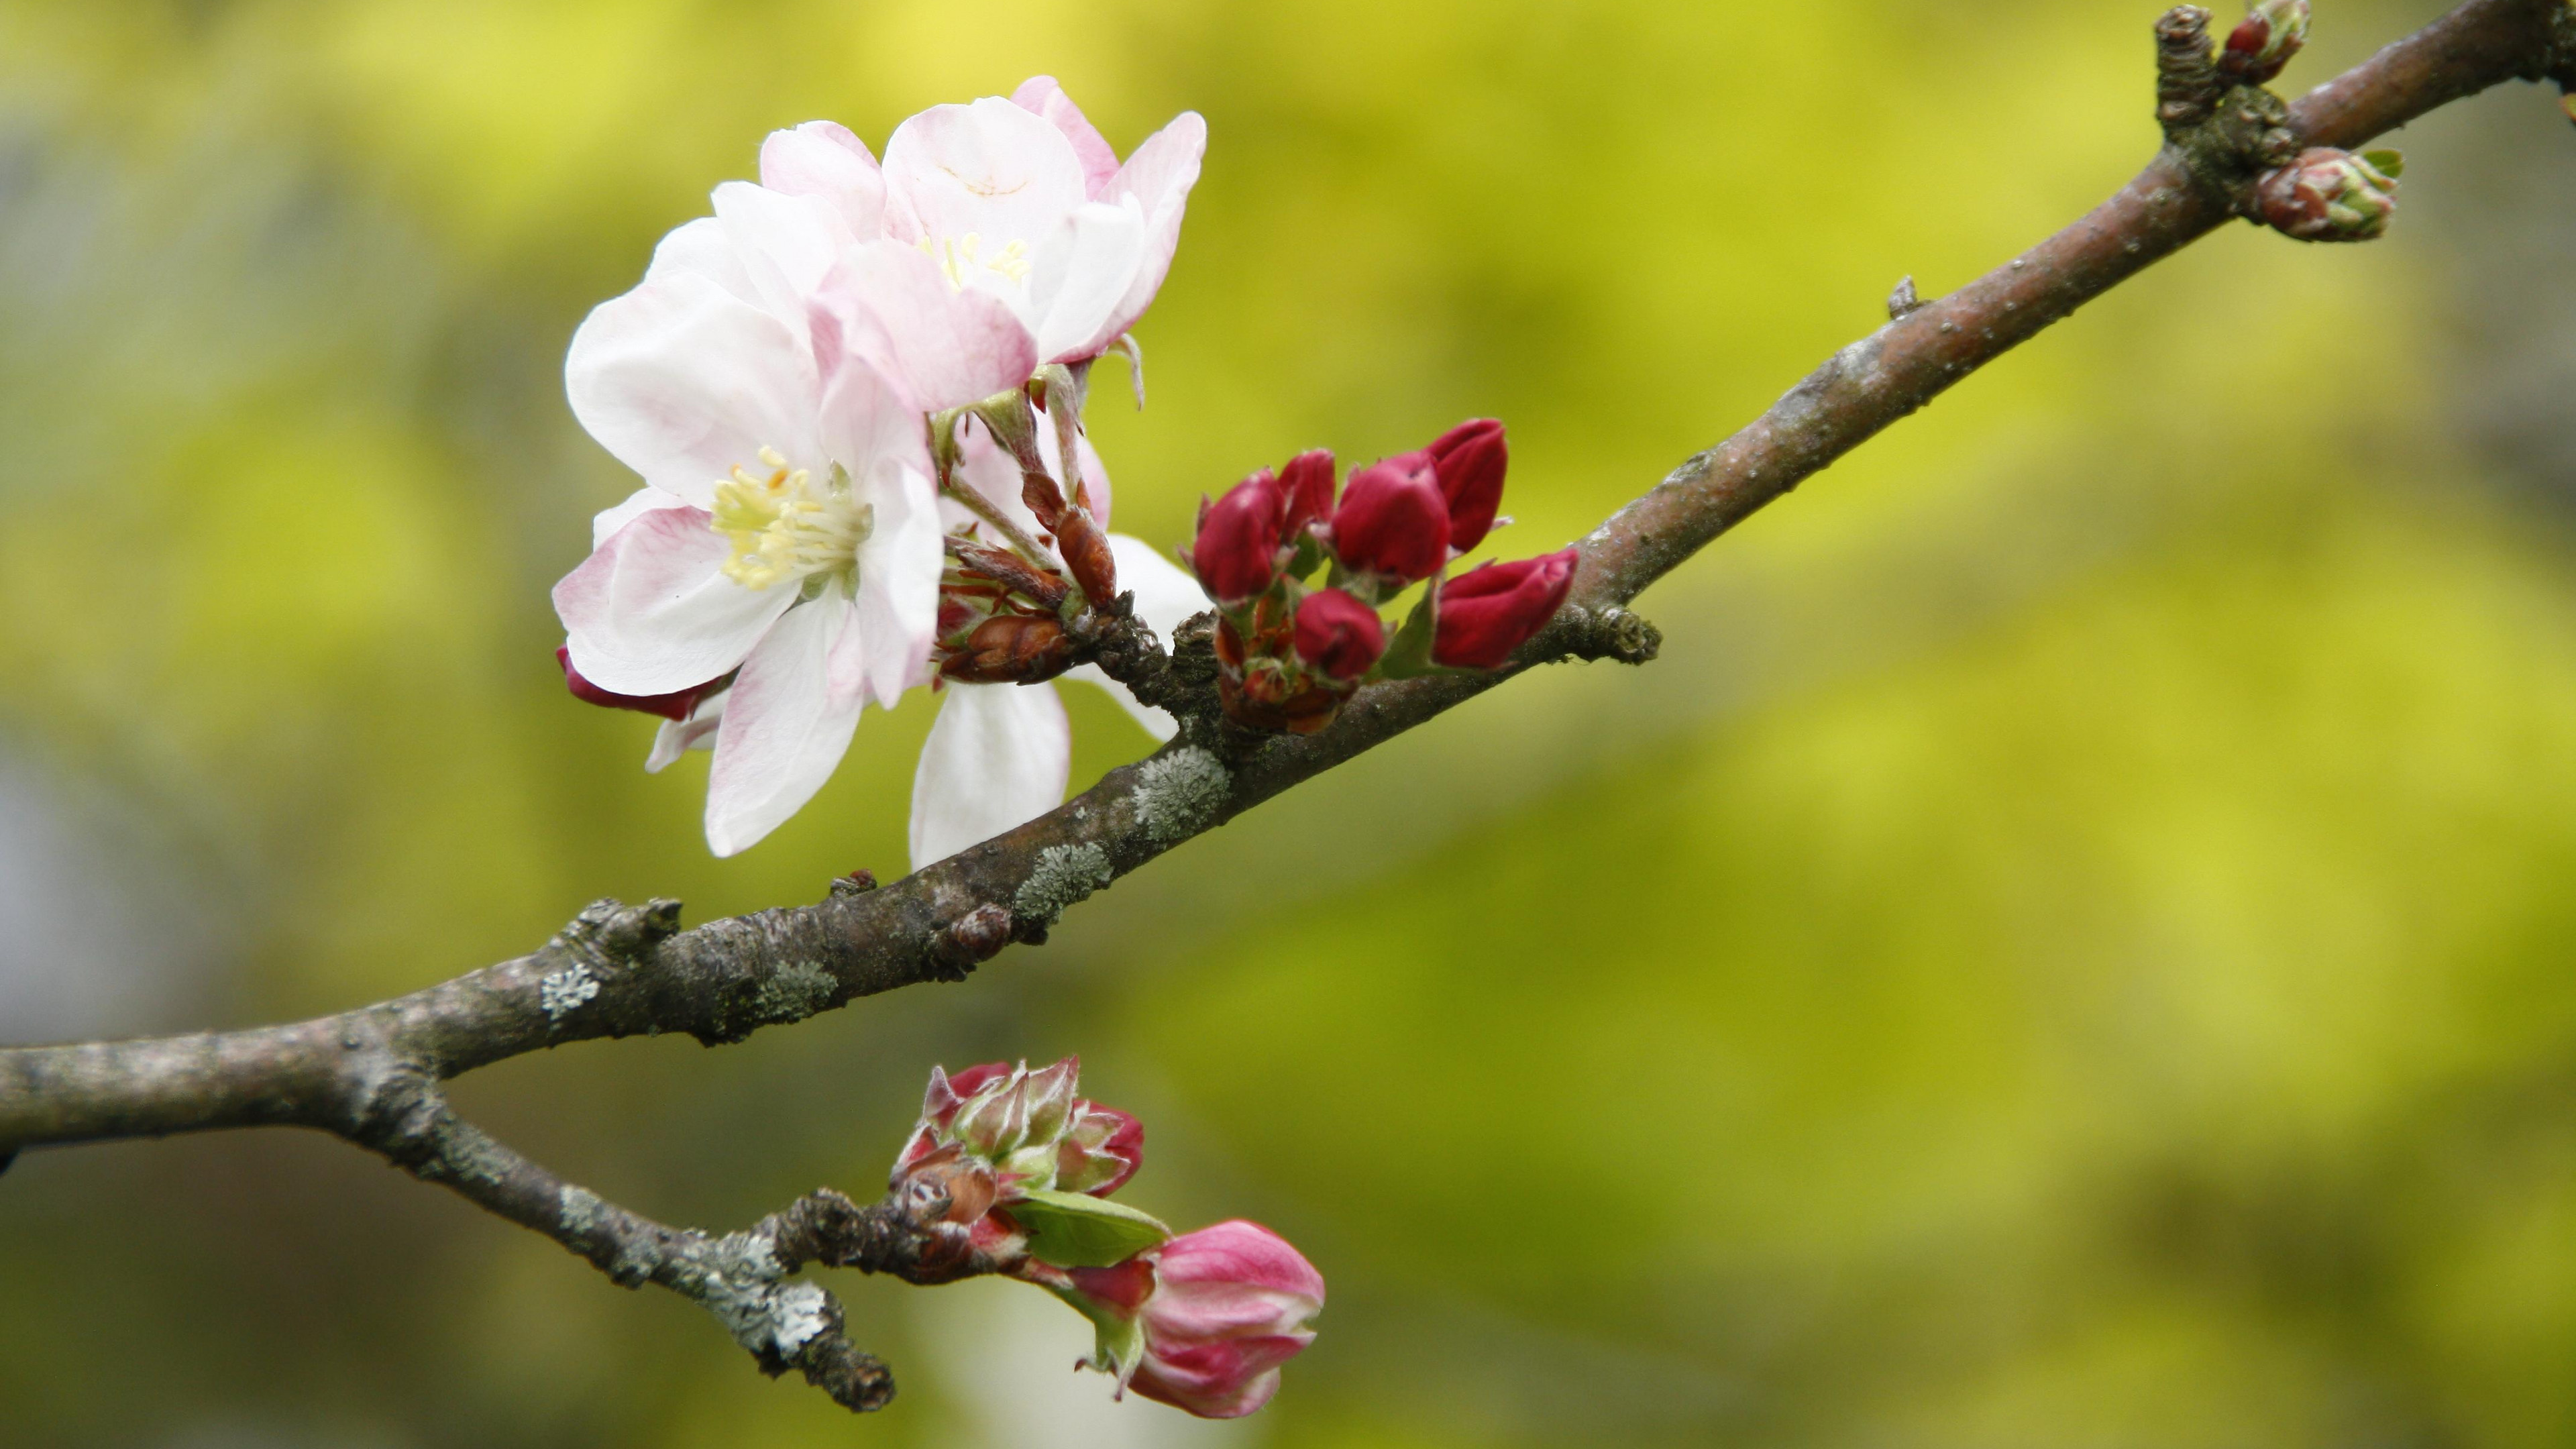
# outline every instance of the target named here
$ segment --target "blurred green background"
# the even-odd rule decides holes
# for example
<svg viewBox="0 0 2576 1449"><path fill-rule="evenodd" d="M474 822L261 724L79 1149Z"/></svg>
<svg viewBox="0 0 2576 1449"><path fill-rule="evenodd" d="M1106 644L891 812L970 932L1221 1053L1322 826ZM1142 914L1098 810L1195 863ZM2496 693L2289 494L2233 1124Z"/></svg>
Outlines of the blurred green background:
<svg viewBox="0 0 2576 1449"><path fill-rule="evenodd" d="M560 1250L318 1136L258 1134L28 1154L0 1183L0 1440L13 1446L1616 1445L2533 1445L2576 1442L2576 251L2576 140L2546 94L2519 86L2413 128L2404 216L2383 245L2314 249L2233 227L2032 343L1750 524L1643 600L1670 643L1651 669L1559 668L1478 702L1164 860L959 986L920 987L715 1052L679 1040L583 1045L467 1078L464 1108L569 1176L663 1219L735 1227L821 1181L869 1191L901 1140L929 1064L1083 1053L1089 1092L1144 1115L1154 1151L1129 1197L1183 1225L1253 1215L1305 1246L1332 1284L1321 1338L1257 1419L1210 1427L1064 1372L1086 1335L1070 1312L1007 1283L926 1292L835 1274L861 1341L895 1360L903 1397L869 1421L758 1374L694 1307L618 1290ZM0 5L0 1041L185 1029L337 1010L533 947L589 898L682 895L693 920L815 897L838 871L896 872L925 699L869 721L825 795L742 859L711 860L698 834L705 759L644 776L650 721L578 707L560 689L547 591L631 480L571 423L559 382L569 332L780 125L830 115L878 144L904 114L1054 72L1122 149L1186 107L1213 133L1173 278L1143 328L1153 405L1132 415L1114 376L1094 406L1124 531L1177 540L1200 493L1312 444L1373 457L1488 412L1513 428L1513 554L1569 539L1874 325L1898 276L1946 292L2115 188L2151 149L2150 0L1859 0L1850 4L1099 0L1091 5L527 0ZM2436 14L2434 0L2322 0L2303 87ZM1104 699L1071 690L1084 779L1148 747Z"/></svg>

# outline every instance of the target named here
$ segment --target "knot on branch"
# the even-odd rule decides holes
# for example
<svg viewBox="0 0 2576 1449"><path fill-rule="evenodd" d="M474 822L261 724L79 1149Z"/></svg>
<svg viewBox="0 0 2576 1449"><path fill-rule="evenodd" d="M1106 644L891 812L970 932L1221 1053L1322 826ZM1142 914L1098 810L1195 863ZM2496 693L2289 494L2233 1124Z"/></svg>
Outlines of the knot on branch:
<svg viewBox="0 0 2576 1449"><path fill-rule="evenodd" d="M2295 162L2301 149L2285 104L2262 85L2230 75L2222 66L2207 29L2211 13L2200 6L2183 6L2167 12L2157 23L2158 117L2171 152L2197 185L2224 200L2239 216L2261 217L2255 183L2266 173Z"/></svg>
<svg viewBox="0 0 2576 1449"><path fill-rule="evenodd" d="M1171 652L1166 653L1149 624L1133 613L1133 594L1121 594L1109 608L1087 612L1071 626L1077 650L1129 690L1139 702L1168 711L1179 718L1214 713L1217 708L1213 613L1197 614L1177 628Z"/></svg>
<svg viewBox="0 0 2576 1449"><path fill-rule="evenodd" d="M951 922L934 936L930 953L936 979L958 982L965 981L974 968L997 954L1012 938L1014 920L1011 910L998 904L987 903Z"/></svg>
<svg viewBox="0 0 2576 1449"><path fill-rule="evenodd" d="M837 1300L833 1329L811 1341L800 1354L797 1366L807 1381L852 1413L871 1413L888 1406L896 1392L890 1368L880 1359L853 1346L840 1329Z"/></svg>
<svg viewBox="0 0 2576 1449"><path fill-rule="evenodd" d="M2186 5L2169 10L2156 24L2159 118L2169 139L2209 119L2227 87L2219 72L2208 29L2212 13L2202 6Z"/></svg>
<svg viewBox="0 0 2576 1449"><path fill-rule="evenodd" d="M1659 656L1662 635L1656 625L1630 610L1614 607L1595 611L1569 605L1560 617L1559 627L1563 634L1562 652L1555 657L1595 661L1606 659L1638 666Z"/></svg>

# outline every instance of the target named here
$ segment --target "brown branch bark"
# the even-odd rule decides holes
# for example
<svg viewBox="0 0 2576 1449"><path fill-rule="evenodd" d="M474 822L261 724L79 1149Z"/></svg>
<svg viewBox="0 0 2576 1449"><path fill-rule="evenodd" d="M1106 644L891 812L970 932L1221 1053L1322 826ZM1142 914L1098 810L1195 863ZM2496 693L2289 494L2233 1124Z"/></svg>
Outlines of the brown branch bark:
<svg viewBox="0 0 2576 1449"><path fill-rule="evenodd" d="M163 1039L0 1049L0 1167L22 1147L257 1125L299 1125L335 1133L562 1243L623 1283L656 1282L709 1304L771 1373L795 1366L856 1410L892 1393L883 1365L848 1346L829 1295L783 1276L807 1259L900 1271L902 1235L876 1210L822 1193L744 1233L718 1238L662 1226L560 1181L454 1117L437 1083L505 1058L575 1040L680 1031L715 1045L907 984L962 978L1012 939L1038 944L1063 911L1170 849L1531 667L1567 658L1651 659L1658 636L1626 607L1645 589L1744 518L2053 322L2244 211L2245 190L2284 145L2350 147L2445 104L2511 79L2576 81L2576 17L2565 0L2470 0L2288 107L2249 87L2213 94L2188 70L2187 32L2207 23L2185 6L2164 25L2167 144L2145 170L2087 216L1995 271L1843 348L1735 436L1692 458L1581 541L1578 578L1562 613L1502 671L1385 683L1360 692L1332 727L1312 737L1250 737L1215 716L1205 630L1186 628L1168 658L1122 610L1104 610L1086 647L1143 697L1185 716L1180 738L1043 817L884 888L838 880L825 900L679 929L677 902L595 903L540 950L394 1000L294 1025Z"/></svg>

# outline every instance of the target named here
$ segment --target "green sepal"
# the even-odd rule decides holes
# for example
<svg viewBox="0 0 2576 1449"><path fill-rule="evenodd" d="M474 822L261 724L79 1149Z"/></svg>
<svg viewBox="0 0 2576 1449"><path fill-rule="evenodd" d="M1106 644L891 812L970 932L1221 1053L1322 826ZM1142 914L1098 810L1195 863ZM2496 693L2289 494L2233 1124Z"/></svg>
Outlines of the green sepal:
<svg viewBox="0 0 2576 1449"><path fill-rule="evenodd" d="M1436 579L1399 628L1375 668L1375 677L1385 679L1403 679L1429 675L1461 675L1481 672L1439 665L1431 658L1436 639L1436 622L1439 588Z"/></svg>
<svg viewBox="0 0 2576 1449"><path fill-rule="evenodd" d="M2393 149L2378 149L2361 153L2359 158L2390 179L2396 179L2403 173L2403 153Z"/></svg>
<svg viewBox="0 0 2576 1449"><path fill-rule="evenodd" d="M1170 1229L1158 1220L1132 1207L1088 1195L1044 1189L1027 1189L1023 1198L1009 1202L1005 1209L1027 1234L1029 1254L1042 1262L1064 1268L1109 1267L1173 1239Z"/></svg>
<svg viewBox="0 0 2576 1449"><path fill-rule="evenodd" d="M1046 1284L1049 1291L1078 1312L1095 1327L1095 1348L1086 1365L1115 1378L1122 1391L1143 1361L1147 1336L1140 1315L1123 1318L1101 1310L1101 1306L1078 1292Z"/></svg>

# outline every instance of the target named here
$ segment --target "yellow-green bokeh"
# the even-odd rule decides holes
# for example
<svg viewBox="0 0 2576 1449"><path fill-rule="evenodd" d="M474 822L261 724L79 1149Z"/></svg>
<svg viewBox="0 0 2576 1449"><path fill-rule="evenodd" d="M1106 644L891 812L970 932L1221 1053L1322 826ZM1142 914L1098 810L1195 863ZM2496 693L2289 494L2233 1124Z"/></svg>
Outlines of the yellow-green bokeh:
<svg viewBox="0 0 2576 1449"><path fill-rule="evenodd" d="M657 1217L738 1226L819 1181L867 1191L897 1144L930 1063L1082 1052L1089 1091L1145 1115L1155 1150L1129 1197L1184 1224L1254 1215L1306 1245L1333 1285L1322 1337L1263 1417L1207 1434L1143 1403L1052 1428L1064 1360L1004 1284L923 1292L835 1280L906 1391L870 1422L758 1376L702 1315L665 1295L625 1296L562 1252L316 1137L242 1137L30 1155L0 1180L0 1421L35 1445L1604 1444L2564 1444L2576 1426L2576 676L2576 580L2556 516L2460 433L2456 281L2500 154L2576 168L2576 144L2528 91L2426 124L2396 237L2338 250L2233 228L2118 291L1803 488L1643 600L1670 643L1652 669L1570 668L1517 683L1163 860L961 986L922 987L713 1053L670 1040L578 1047L460 1083L466 1108L553 1166ZM650 725L563 696L546 591L631 481L570 422L558 374L569 331L778 126L831 115L876 142L906 113L1054 72L1122 149L1183 107L1206 113L1212 142L1171 282L1142 328L1151 407L1109 375L1093 408L1124 531L1176 541L1201 493L1309 445L1373 457L1480 413L1512 426L1511 553L1572 538L1875 324L1899 275L1936 295L1993 266L2116 187L2152 147L2145 6L2124 0L1747 4L1129 0L1093 4L402 0L0 5L0 808L83 864L92 893L44 920L115 947L44 956L35 925L0 919L0 984L79 972L0 1035L191 1028L337 1009L529 948L593 896L681 895L693 919L808 899L856 865L895 874L926 699L867 723L835 782L771 841L716 862L697 834L704 759L644 776ZM2437 6L2321 4L2311 83ZM1147 746L1105 700L1070 690L1083 778ZM2527 280L2528 307L2576 317L2564 269ZM1032 1341L1045 1381L993 1377Z"/></svg>

